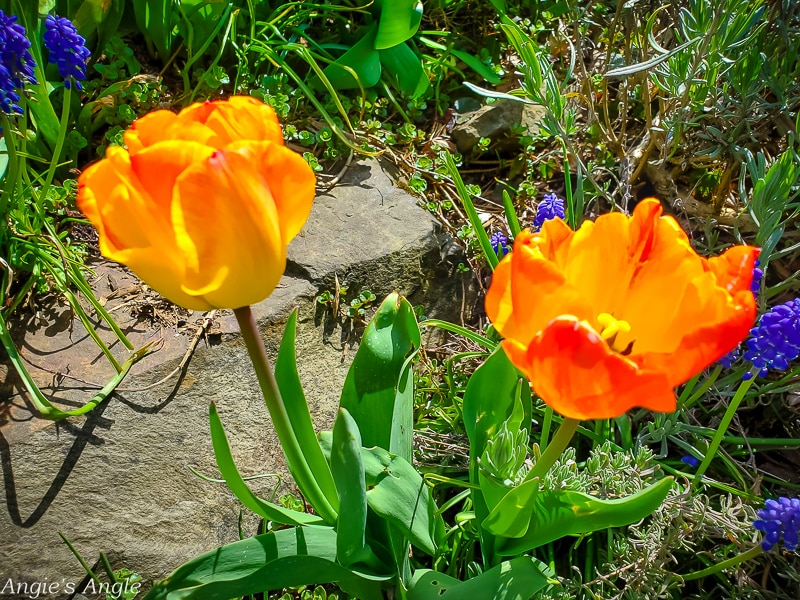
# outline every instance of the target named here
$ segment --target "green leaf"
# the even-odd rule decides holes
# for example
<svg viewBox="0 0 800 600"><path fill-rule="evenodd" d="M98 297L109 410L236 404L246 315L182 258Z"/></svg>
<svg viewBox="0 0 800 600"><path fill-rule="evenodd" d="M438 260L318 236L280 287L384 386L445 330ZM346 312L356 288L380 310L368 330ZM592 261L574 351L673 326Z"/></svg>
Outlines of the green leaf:
<svg viewBox="0 0 800 600"><path fill-rule="evenodd" d="M408 591L408 600L456 600L469 599L492 600L529 600L538 592L553 582L549 568L542 562L532 557L518 557L501 563L479 575L462 582L448 575L427 569L420 569L415 572Z"/></svg>
<svg viewBox="0 0 800 600"><path fill-rule="evenodd" d="M317 483L330 504L336 510L338 503L338 496L330 468L319 446L300 379L298 374L296 360L296 331L297 309L290 316L285 327L275 366L275 377L293 430L304 457Z"/></svg>
<svg viewBox="0 0 800 600"><path fill-rule="evenodd" d="M472 194L464 183L453 157L449 151L444 151L439 155L444 157L445 171L452 179L471 225L479 242L484 255L492 271L498 265L499 259L491 244L490 240L484 228L483 224L471 198Z"/></svg>
<svg viewBox="0 0 800 600"><path fill-rule="evenodd" d="M331 528L310 526L286 529L249 538L223 546L202 555L185 564L150 590L144 600L222 600L291 587L321 583L334 583L347 593L364 600L382 600L381 587L389 578L355 572L336 563L336 534Z"/></svg>
<svg viewBox="0 0 800 600"><path fill-rule="evenodd" d="M378 26L374 23L367 31L364 36L360 39L347 51L332 64L325 68L323 72L333 87L339 90L363 87L366 88L371 87L378 83L382 71L379 51L374 48L374 42ZM315 80L314 85L319 86L319 81ZM344 67L351 69L352 73Z"/></svg>
<svg viewBox="0 0 800 600"><path fill-rule="evenodd" d="M165 64L170 58L172 44L174 37L174 0L140 0L132 3L134 14L138 29L144 37L149 49L154 46L159 59Z"/></svg>
<svg viewBox="0 0 800 600"><path fill-rule="evenodd" d="M302 525L320 523L324 522L320 517L297 511L287 509L257 497L247 486L239 472L234 462L225 432L214 403L210 404L210 419L212 443L218 467L228 486L244 506L264 518L281 524L294 525Z"/></svg>
<svg viewBox="0 0 800 600"><path fill-rule="evenodd" d="M449 52L466 64L478 74L487 82L494 85L500 84L502 80L499 76L486 65L474 56L466 52L453 49Z"/></svg>
<svg viewBox="0 0 800 600"><path fill-rule="evenodd" d="M520 89L514 90L515 93L519 95L491 90L487 90L464 80L463 85L475 93L484 97L510 100L527 104L535 104L537 103L523 96L524 92Z"/></svg>
<svg viewBox="0 0 800 600"><path fill-rule="evenodd" d="M367 505L380 517L398 529L416 546L434 556L437 544L444 538L444 522L441 516L437 514L437 508L430 491L422 477L411 464L399 456L391 454L380 447L361 449L365 475ZM332 437L330 432L320 432L320 444L324 453L330 455L332 447Z"/></svg>
<svg viewBox="0 0 800 600"><path fill-rule="evenodd" d="M388 0L380 3L380 14L377 33L374 43L374 48L380 50L397 46L413 37L419 28L423 12L422 2L415 0Z"/></svg>
<svg viewBox="0 0 800 600"><path fill-rule="evenodd" d="M420 346L420 334L412 306L403 298L394 292L386 298L366 328L359 347L344 384L340 402L340 406L348 411L359 426L364 447L377 446L400 456L410 463L412 454L413 420L413 374L410 365Z"/></svg>
<svg viewBox="0 0 800 600"><path fill-rule="evenodd" d="M416 546L430 555L435 555L437 543L444 537L444 523L442 517L437 514L437 507L432 497L430 488L426 485L422 477L411 464L399 456L391 454L382 448L365 449L364 461L367 490L367 501L369 506L375 513L394 525Z"/></svg>
<svg viewBox="0 0 800 600"><path fill-rule="evenodd" d="M9 159L8 151L6 143L6 139L4 135L0 140L0 179L2 179L6 173L8 165Z"/></svg>
<svg viewBox="0 0 800 600"><path fill-rule="evenodd" d="M340 408L334 425L331 455L331 468L339 495L339 507L337 534L337 558L340 563L346 566L365 560L371 552L366 544L367 505L365 475L361 452L362 446L360 434L356 423L345 409ZM319 446L315 439L315 445Z"/></svg>
<svg viewBox="0 0 800 600"><path fill-rule="evenodd" d="M414 52L408 44L404 43L390 48L380 50L380 59L384 68L394 84L407 96L413 98L419 97L428 89L430 84L422 66L421 60Z"/></svg>
<svg viewBox="0 0 800 600"><path fill-rule="evenodd" d="M119 34L119 27L123 16L125 4L124 0L84 0L80 5L74 15L73 22L79 33L88 41L93 40L96 34L97 38L96 47L102 51L112 36Z"/></svg>
<svg viewBox="0 0 800 600"><path fill-rule="evenodd" d="M472 374L465 391L462 410L464 426L470 442L470 481L478 485L480 481L478 461L485 451L487 440L499 431L505 421L512 415L518 397L522 403L525 422L530 424L531 416L531 395L530 388L526 380L522 378L508 359L502 348L498 346L485 362ZM481 524L491 511L481 489L472 489L472 496L484 561L488 564L494 563L494 546L493 535Z"/></svg>
<svg viewBox="0 0 800 600"><path fill-rule="evenodd" d="M502 425L513 413L517 402L523 403L520 424L531 422L531 392L526 380L517 371L501 347L498 347L470 378L465 391L463 403L463 420L470 443L470 458L472 463L484 453L487 440L499 431Z"/></svg>
<svg viewBox="0 0 800 600"><path fill-rule="evenodd" d="M534 479L519 486L508 493L483 522L483 526L497 538L496 552L501 555L517 555L569 535L580 535L612 527L622 527L639 521L652 514L662 503L672 486L673 478L667 477L628 497L609 500L597 499L578 491L562 490L538 491L538 480Z"/></svg>

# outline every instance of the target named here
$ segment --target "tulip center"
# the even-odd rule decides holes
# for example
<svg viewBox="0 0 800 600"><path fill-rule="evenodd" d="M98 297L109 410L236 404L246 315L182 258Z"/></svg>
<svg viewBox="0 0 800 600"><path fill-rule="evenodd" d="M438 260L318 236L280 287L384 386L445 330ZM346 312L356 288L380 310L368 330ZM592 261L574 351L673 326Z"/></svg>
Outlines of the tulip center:
<svg viewBox="0 0 800 600"><path fill-rule="evenodd" d="M619 335L622 334L623 337L631 331L631 326L626 320L618 319L608 313L600 313L597 317L597 321L600 326L599 334L607 342L610 348L616 352L626 355L630 353L633 345L633 341L623 346L622 344L617 345Z"/></svg>

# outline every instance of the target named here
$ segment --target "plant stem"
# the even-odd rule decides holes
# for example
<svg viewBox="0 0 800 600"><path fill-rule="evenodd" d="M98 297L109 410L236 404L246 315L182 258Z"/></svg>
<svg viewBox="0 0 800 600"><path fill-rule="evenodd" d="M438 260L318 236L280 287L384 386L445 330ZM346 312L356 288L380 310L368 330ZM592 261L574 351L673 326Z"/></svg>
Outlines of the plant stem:
<svg viewBox="0 0 800 600"><path fill-rule="evenodd" d="M734 416L746 393L751 386L756 376L756 372L751 372L752 378L745 380L740 384L725 413L706 452L705 457L696 472L691 486L695 488L702 480L703 473L706 471L714 457L721 442Z"/></svg>
<svg viewBox="0 0 800 600"><path fill-rule="evenodd" d="M257 376L262 393L287 461L287 465L299 488L320 516L331 525L336 522L338 516L318 485L303 454L292 426L268 359L265 348L250 307L246 306L234 310L246 346Z"/></svg>
<svg viewBox="0 0 800 600"><path fill-rule="evenodd" d="M62 111L58 136L48 170L46 176L44 184L39 194L39 199L46 199L47 194L52 183L56 168L57 168L63 146L69 125L71 90L64 88Z"/></svg>
<svg viewBox="0 0 800 600"><path fill-rule="evenodd" d="M565 418L551 441L546 448L529 473L525 476L525 481L544 476L567 447L580 423L580 420L576 419Z"/></svg>
<svg viewBox="0 0 800 600"><path fill-rule="evenodd" d="M547 446L549 442L550 431L553 419L553 410L551 406L547 406L544 416L540 441L540 446Z"/></svg>
<svg viewBox="0 0 800 600"><path fill-rule="evenodd" d="M719 572L725 569L756 557L764 551L760 545L757 545L752 548L731 558L725 560L700 571L694 572L682 577L684 581L689 581L702 578Z"/></svg>

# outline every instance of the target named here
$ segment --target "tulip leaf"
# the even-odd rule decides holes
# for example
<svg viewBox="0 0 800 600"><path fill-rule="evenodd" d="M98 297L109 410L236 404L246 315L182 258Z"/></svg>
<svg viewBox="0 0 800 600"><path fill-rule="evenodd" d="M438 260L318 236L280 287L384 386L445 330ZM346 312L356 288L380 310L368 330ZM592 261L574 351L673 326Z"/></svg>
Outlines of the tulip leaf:
<svg viewBox="0 0 800 600"><path fill-rule="evenodd" d="M374 86L380 79L382 71L380 55L374 47L374 42L377 30L377 24L373 24L367 31L364 36L333 63L324 69L323 73L333 87L339 90L363 87L366 88ZM317 87L321 86L319 80L314 80L314 85ZM352 72L343 67L347 67L353 71L358 79L354 77Z"/></svg>
<svg viewBox="0 0 800 600"><path fill-rule="evenodd" d="M522 378L501 347L498 347L470 378L465 391L463 403L463 419L470 446L470 459L472 464L484 453L487 441L500 431L502 424L512 416L518 403L522 402L517 427L528 427L531 421L531 392L526 380Z"/></svg>
<svg viewBox="0 0 800 600"><path fill-rule="evenodd" d="M324 522L320 517L297 511L287 509L257 497L247 486L235 465L224 429L214 404L210 404L210 419L212 443L218 467L228 486L244 506L265 519L288 525L302 525L320 523Z"/></svg>
<svg viewBox="0 0 800 600"><path fill-rule="evenodd" d="M361 456L365 474L366 496L369 508L377 515L399 530L413 544L427 553L433 555L444 534L444 522L441 516L437 514L437 508L430 491L422 477L408 461L381 448L361 448ZM330 456L332 449L332 432L321 432L319 438L324 453Z"/></svg>
<svg viewBox="0 0 800 600"><path fill-rule="evenodd" d="M112 36L118 34L120 24L122 20L125 6L124 0L84 0L75 12L72 21L79 33L89 42L93 40L96 33L97 39L96 48L104 49Z"/></svg>
<svg viewBox="0 0 800 600"><path fill-rule="evenodd" d="M165 63L169 60L171 53L171 47L174 39L175 9L173 0L142 0L132 3L136 23L139 30L145 38L149 52L154 47L160 60Z"/></svg>
<svg viewBox="0 0 800 600"><path fill-rule="evenodd" d="M458 600L471 598L485 600L529 600L538 592L553 582L551 572L547 565L533 557L522 556L502 562L494 567L464 582L445 574L427 569L420 569L415 572L407 594L408 600Z"/></svg>
<svg viewBox="0 0 800 600"><path fill-rule="evenodd" d="M531 423L531 394L529 385L518 373L499 345L480 367L471 376L465 391L462 410L463 420L470 444L470 482L480 483L478 460L484 454L488 440L500 431L503 425L512 414L518 397L523 407L523 423ZM492 534L481 524L491 511L481 489L472 489L472 496L478 529L481 537L481 549L485 563L490 564L494 562L494 542Z"/></svg>
<svg viewBox="0 0 800 600"><path fill-rule="evenodd" d="M671 477L667 477L628 497L608 500L598 499L581 492L568 490L551 490L539 491L537 479L528 481L509 492L483 522L483 526L496 537L496 552L503 556L517 555L569 535L580 535L612 527L621 527L640 521L654 512L663 503L674 481Z"/></svg>
<svg viewBox="0 0 800 600"><path fill-rule="evenodd" d="M485 80L485 81L494 85L498 85L502 80L494 71L475 56L464 51L458 50L425 37L421 36L417 39L427 47L440 51L445 58L449 53L466 64ZM512 235L516 235L519 231L518 229L515 233L514 228L510 228ZM516 219L516 214L513 218Z"/></svg>
<svg viewBox="0 0 800 600"><path fill-rule="evenodd" d="M275 377L293 430L304 457L316 481L329 503L335 508L338 504L336 487L328 464L323 455L317 440L304 392L298 374L296 360L296 333L297 309L290 316L285 327L275 365Z"/></svg>
<svg viewBox="0 0 800 600"><path fill-rule="evenodd" d="M386 298L366 328L356 355L346 378L339 405L348 411L359 426L364 447L377 446L402 457L409 463L412 458L413 416L413 375L411 364L420 346L420 333L412 306L404 299L394 292Z"/></svg>
<svg viewBox="0 0 800 600"><path fill-rule="evenodd" d="M364 466L361 453L362 444L358 426L346 410L340 408L333 430L331 454L331 468L339 495L339 507L337 533L337 561L346 566L366 559L371 552L366 544L367 504ZM315 439L315 445L319 446Z"/></svg>
<svg viewBox="0 0 800 600"><path fill-rule="evenodd" d="M408 97L415 98L423 94L429 87L429 80L422 67L421 60L408 44L404 43L399 45L380 50L380 56L381 62L392 82Z"/></svg>
<svg viewBox="0 0 800 600"><path fill-rule="evenodd" d="M444 523L442 517L437 514L437 508L431 494L431 490L425 483L422 477L408 461L381 448L368 448L364 462L367 488L367 503L374 512L394 525L417 547L431 555L435 555L437 543L444 536Z"/></svg>
<svg viewBox="0 0 800 600"><path fill-rule="evenodd" d="M337 534L331 528L311 526L285 529L267 533L228 544L206 553L186 563L150 590L144 600L222 600L291 587L324 583L334 583L347 593L364 600L379 600L383 598L381 587L389 578L354 571L336 563L336 546Z"/></svg>
<svg viewBox="0 0 800 600"><path fill-rule="evenodd" d="M395 47L410 39L418 30L422 20L423 6L419 0L388 0L379 3L380 11L377 33L374 43L374 48L380 50Z"/></svg>

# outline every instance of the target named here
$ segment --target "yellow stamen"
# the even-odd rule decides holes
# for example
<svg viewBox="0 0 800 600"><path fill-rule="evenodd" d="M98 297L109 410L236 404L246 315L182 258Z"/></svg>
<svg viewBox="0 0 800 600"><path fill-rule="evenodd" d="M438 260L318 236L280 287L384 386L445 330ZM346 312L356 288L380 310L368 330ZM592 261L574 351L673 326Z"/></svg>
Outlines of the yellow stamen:
<svg viewBox="0 0 800 600"><path fill-rule="evenodd" d="M617 350L614 346L618 334L628 334L631 330L631 326L626 320L617 319L612 315L608 313L600 313L597 317L597 321L600 326L600 335L609 345L612 349Z"/></svg>

